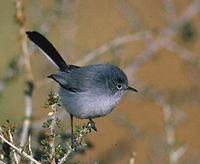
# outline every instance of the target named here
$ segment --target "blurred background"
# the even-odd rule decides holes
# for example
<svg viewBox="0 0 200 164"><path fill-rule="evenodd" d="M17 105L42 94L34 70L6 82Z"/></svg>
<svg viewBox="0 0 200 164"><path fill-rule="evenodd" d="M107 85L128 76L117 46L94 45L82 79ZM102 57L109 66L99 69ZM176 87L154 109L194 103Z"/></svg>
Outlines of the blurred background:
<svg viewBox="0 0 200 164"><path fill-rule="evenodd" d="M16 20L16 5L14 0L0 2L0 76L0 123L2 124L8 119L22 127L25 116L24 114L26 101L24 96L25 84L27 77L24 64L20 29L35 30L43 34L52 42L68 63L82 65L101 63L112 63L117 65L127 73L130 81L130 85L138 89L139 93L128 93L110 115L95 120L98 131L86 136L93 146L84 153L74 157L74 161L80 161L84 163L93 163L97 160L101 163L128 163L135 160L136 163L170 163L195 164L200 163L200 143L199 139L200 133L200 113L199 109L200 103L200 47L199 31L200 27L200 0L83 0L50 0L22 1L24 13L23 18L23 24ZM33 81L35 85L33 93L32 129L38 132L41 128L41 121L47 116L47 112L43 108L48 96L48 91L52 89L56 90L57 86L53 81L46 79L48 75L56 70L34 45L28 41L30 59ZM69 117L61 108L59 112L65 126L64 130L69 128ZM75 124L82 124L88 121L75 119Z"/></svg>

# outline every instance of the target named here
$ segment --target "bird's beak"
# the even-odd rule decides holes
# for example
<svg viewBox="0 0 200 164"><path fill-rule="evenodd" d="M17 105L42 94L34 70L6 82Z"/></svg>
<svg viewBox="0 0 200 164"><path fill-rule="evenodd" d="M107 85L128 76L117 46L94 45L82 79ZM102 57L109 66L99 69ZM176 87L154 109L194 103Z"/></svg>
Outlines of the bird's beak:
<svg viewBox="0 0 200 164"><path fill-rule="evenodd" d="M136 89L129 86L128 86L127 90L131 91L138 92Z"/></svg>

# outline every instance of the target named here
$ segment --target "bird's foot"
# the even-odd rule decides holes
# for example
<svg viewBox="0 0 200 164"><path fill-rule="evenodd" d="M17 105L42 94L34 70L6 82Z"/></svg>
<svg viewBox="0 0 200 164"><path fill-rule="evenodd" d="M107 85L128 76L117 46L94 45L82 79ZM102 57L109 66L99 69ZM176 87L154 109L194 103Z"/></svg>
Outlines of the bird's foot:
<svg viewBox="0 0 200 164"><path fill-rule="evenodd" d="M92 119L89 119L89 121L87 125L87 127L91 127L93 130L97 131L97 129L95 123Z"/></svg>

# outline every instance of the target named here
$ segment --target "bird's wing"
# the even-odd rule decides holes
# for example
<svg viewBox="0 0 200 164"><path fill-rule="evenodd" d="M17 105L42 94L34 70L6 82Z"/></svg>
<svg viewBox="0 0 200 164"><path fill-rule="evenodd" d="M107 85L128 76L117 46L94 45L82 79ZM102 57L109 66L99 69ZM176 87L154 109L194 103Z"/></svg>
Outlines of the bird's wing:
<svg viewBox="0 0 200 164"><path fill-rule="evenodd" d="M67 72L60 71L54 74L49 75L48 78L51 78L56 81L59 85L65 89L73 92L77 92L79 89L74 83L74 85L71 83L70 82L69 76L70 72L67 71Z"/></svg>
<svg viewBox="0 0 200 164"><path fill-rule="evenodd" d="M84 92L90 90L91 92L91 88L96 89L100 88L105 84L106 76L104 76L105 72L105 66L97 65L89 65L91 66L87 66L79 68L78 66L71 66L71 71L68 70L64 71L60 71L56 73L49 76L49 78L51 78L57 82L58 83L64 88L71 91L76 92Z"/></svg>

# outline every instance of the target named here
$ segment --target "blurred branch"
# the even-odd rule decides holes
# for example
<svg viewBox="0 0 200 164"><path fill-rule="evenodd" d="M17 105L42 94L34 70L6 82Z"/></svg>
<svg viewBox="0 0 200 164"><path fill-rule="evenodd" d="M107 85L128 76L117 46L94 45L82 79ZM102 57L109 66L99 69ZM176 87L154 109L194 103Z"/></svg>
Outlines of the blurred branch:
<svg viewBox="0 0 200 164"><path fill-rule="evenodd" d="M117 1L117 5L119 9L124 16L127 20L131 27L134 31L139 32L146 31L144 26L143 22L141 22L142 19L138 17L138 16L135 10L136 10L133 5L132 7L130 4L128 4L127 0L123 1L119 0L115 0ZM143 38L146 44L148 45L152 40L152 34L151 36L150 32L148 36ZM145 36L145 33L144 34Z"/></svg>
<svg viewBox="0 0 200 164"><path fill-rule="evenodd" d="M28 48L27 38L26 36L25 21L26 23L25 19L26 19L25 17L23 5L23 1L21 0L16 0L16 20L20 27L20 32L19 30L21 42L21 46L24 58L25 69L27 73L27 79L31 81L32 79L33 81L33 77L31 67L30 60L30 56Z"/></svg>
<svg viewBox="0 0 200 164"><path fill-rule="evenodd" d="M138 55L138 57L136 58L134 63L129 66L126 70L127 74L129 75L133 75L138 71L141 66L151 59L156 53L161 48L167 43L170 38L172 38L184 24L185 23L195 16L200 10L200 2L199 0L195 0L184 12L179 18L177 18L176 22L175 22L162 30L159 35L158 39L151 43L147 49Z"/></svg>
<svg viewBox="0 0 200 164"><path fill-rule="evenodd" d="M25 60L24 56L20 55L17 59L12 59L7 70L6 70L5 74L0 80L0 95L2 94L6 86L7 82L11 81L13 79L19 75L22 66L23 67L25 64ZM41 33L45 34L49 32L51 29L56 19L61 15L59 11L58 13L58 9L62 7L64 1L62 0L58 0L57 2L56 0L55 10L51 10L48 17L47 18L41 25L37 25L36 29L38 29ZM17 21L19 24L21 24L21 21L25 21L25 19L23 15L22 14L24 13L18 11L18 17L20 20L21 18L20 23ZM36 49L36 47L35 46L31 46L29 50L29 56L33 54ZM21 4L18 1L18 3L19 8Z"/></svg>
<svg viewBox="0 0 200 164"><path fill-rule="evenodd" d="M138 129L136 125L134 125L133 121L128 119L125 115L122 114L124 113L115 113L117 114L112 114L112 119L117 123L128 129L129 133L130 131L134 137L142 138L141 137L143 136L142 132Z"/></svg>
<svg viewBox="0 0 200 164"><path fill-rule="evenodd" d="M75 63L77 65L85 65L92 61L93 60L97 57L103 54L107 51L111 49L116 48L120 46L122 46L130 42L135 42L133 41L141 40L150 36L150 33L147 31L143 32L139 32L135 34L130 34L126 35L116 38L109 42L105 43L99 47L97 48L93 51L87 54L80 60Z"/></svg>
<svg viewBox="0 0 200 164"><path fill-rule="evenodd" d="M53 2L55 3L53 9L49 11L48 15L47 16L46 18L45 16L46 20L42 23L43 24L36 26L39 27L39 31L44 34L46 34L50 31L52 27L55 23L56 20L60 17L63 10L62 8L65 7L64 2L66 1L62 0L57 0Z"/></svg>
<svg viewBox="0 0 200 164"><path fill-rule="evenodd" d="M136 14L134 7L129 4L128 4L127 0L122 1L120 0L116 0L117 4L117 6L127 20L130 25L134 30L138 31L142 31L144 30L144 26L142 22L141 23L141 19L137 16L137 12Z"/></svg>
<svg viewBox="0 0 200 164"><path fill-rule="evenodd" d="M24 62L25 69L27 78L27 89L25 93L25 119L24 121L20 139L20 147L23 147L27 141L29 131L31 122L32 112L32 95L34 86L33 81L33 77L31 65L30 60L30 54L28 48L28 44L26 34L26 27L25 29L26 18L24 12L23 0L16 0L16 20L20 27L19 33L20 35L21 46L23 54ZM19 162L21 158L19 155Z"/></svg>
<svg viewBox="0 0 200 164"><path fill-rule="evenodd" d="M170 157L170 163L172 164L176 164L178 161L183 155L186 151L187 150L187 146L186 145L182 145L184 146L181 146L176 150L173 152L171 152Z"/></svg>
<svg viewBox="0 0 200 164"><path fill-rule="evenodd" d="M22 148L19 148L17 147L6 139L3 134L2 131L1 127L0 129L0 139L4 142L6 143L11 147L19 154L23 157L27 158L28 159L34 163L37 164L42 164L36 160L28 154L25 152L24 152Z"/></svg>
<svg viewBox="0 0 200 164"><path fill-rule="evenodd" d="M27 141L29 133L30 125L31 125L32 109L32 102L33 104L32 100L33 84L31 83L27 83L27 87L28 87L27 91L24 93L26 94L25 97L25 118L21 134L20 142L20 146L24 146Z"/></svg>
<svg viewBox="0 0 200 164"><path fill-rule="evenodd" d="M135 164L135 160L136 154L137 153L133 152L129 161L129 164Z"/></svg>
<svg viewBox="0 0 200 164"><path fill-rule="evenodd" d="M21 56L16 59L13 59L9 65L8 69L6 71L4 76L0 80L0 95L4 90L6 85L6 81L7 82L11 80L16 77L19 73L20 72L20 68L25 65L25 61L24 56ZM48 16L46 21L42 24L37 26L39 26L38 28L36 27L41 33L46 34L50 31L53 25L55 20L60 16L60 13L57 8L62 8L60 7L64 5L62 5L64 1L62 0L58 0L60 1L56 1L56 9L51 11L49 16ZM36 49L36 47L34 46L30 46L29 52L29 56L33 54ZM20 15L24 13L18 12L18 17L22 17L20 23L21 25L21 21L25 21L25 20L24 16ZM14 64L16 65L13 65Z"/></svg>
<svg viewBox="0 0 200 164"><path fill-rule="evenodd" d="M175 13L174 2L173 1L175 0L165 0L163 1L166 13L166 19L168 23L169 24L173 23L175 20Z"/></svg>
<svg viewBox="0 0 200 164"><path fill-rule="evenodd" d="M164 46L166 48L177 53L177 54L180 58L189 62L193 62L197 60L199 60L197 57L195 57L196 55L191 52L187 49L186 48L179 45L175 42L170 40L168 40Z"/></svg>
<svg viewBox="0 0 200 164"><path fill-rule="evenodd" d="M154 98L155 102L162 107L163 114L164 118L164 125L166 137L166 142L168 149L169 147L169 152L168 154L170 162L169 160L169 162L170 164L174 164L174 160L175 161L177 162L179 158L183 155L186 150L186 147L184 146L182 146L176 150L175 151L176 141L175 132L175 128L174 111L175 110L166 100L164 96L154 89L148 88L142 88L144 89L140 91L147 95ZM179 151L177 152L180 148L181 151L179 153ZM184 151L183 152L182 147L184 147Z"/></svg>

